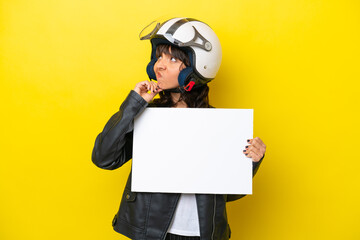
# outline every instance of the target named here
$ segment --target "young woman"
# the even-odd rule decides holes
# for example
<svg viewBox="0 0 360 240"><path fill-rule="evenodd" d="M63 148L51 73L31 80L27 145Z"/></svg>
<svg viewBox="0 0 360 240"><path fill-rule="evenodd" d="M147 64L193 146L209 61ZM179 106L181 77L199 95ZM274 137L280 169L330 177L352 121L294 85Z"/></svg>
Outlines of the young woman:
<svg viewBox="0 0 360 240"><path fill-rule="evenodd" d="M133 122L134 118L149 106L153 107L204 108L210 107L208 99L209 88L206 83L214 78L219 68L221 60L221 49L219 41L215 34L208 25L198 20L185 18L173 18L161 23L156 22L150 26L149 34L141 36L141 39L150 39L152 46L151 60L147 68L148 76L156 81L143 81L138 83L122 104L119 111L110 118L103 131L97 136L91 160L100 168L112 170L118 168L132 158ZM185 240L195 239L202 240L226 240L230 238L230 228L227 221L226 202L238 199L245 195L197 194L153 193L131 192L131 172L130 174L123 195L118 213L114 216L113 223L114 230L132 239L143 240L170 240L174 239ZM253 174L254 176L264 156L266 145L258 138L248 140L249 144L242 152L248 157L253 159ZM160 98L153 100L158 93Z"/></svg>

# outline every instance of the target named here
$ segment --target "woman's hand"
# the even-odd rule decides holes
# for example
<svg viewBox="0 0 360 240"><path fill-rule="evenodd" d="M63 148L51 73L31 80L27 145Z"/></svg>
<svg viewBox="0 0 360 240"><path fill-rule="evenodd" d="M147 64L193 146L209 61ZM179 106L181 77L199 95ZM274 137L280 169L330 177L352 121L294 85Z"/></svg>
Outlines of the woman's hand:
<svg viewBox="0 0 360 240"><path fill-rule="evenodd" d="M247 157L252 158L253 163L254 162L258 162L263 157L266 150L266 146L259 137L257 137L253 139L249 139L248 142L251 144L244 147L247 149L243 150L243 152Z"/></svg>
<svg viewBox="0 0 360 240"><path fill-rule="evenodd" d="M148 102L149 103L162 89L158 87L156 82L150 81L144 81L137 83L134 89L134 91L138 93L140 96L144 98L144 100ZM150 93L147 92L150 91Z"/></svg>

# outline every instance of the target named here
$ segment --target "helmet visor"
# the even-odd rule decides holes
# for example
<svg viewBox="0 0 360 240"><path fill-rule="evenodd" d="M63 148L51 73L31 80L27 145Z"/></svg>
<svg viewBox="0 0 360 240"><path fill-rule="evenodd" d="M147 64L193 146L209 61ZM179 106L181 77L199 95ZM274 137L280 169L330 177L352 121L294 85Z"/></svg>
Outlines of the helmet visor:
<svg viewBox="0 0 360 240"><path fill-rule="evenodd" d="M139 35L140 40L147 40L151 39L155 34L156 36L157 31L160 29L161 23L157 21L153 21L142 30Z"/></svg>
<svg viewBox="0 0 360 240"><path fill-rule="evenodd" d="M158 31L167 21L171 20L171 17L167 15L165 15L158 18L153 21L142 30L139 35L140 40L148 40L152 38L156 35Z"/></svg>
<svg viewBox="0 0 360 240"><path fill-rule="evenodd" d="M163 16L153 21L142 30L139 35L140 40L149 40L158 35L158 32L163 25L165 28L168 28L166 32L161 33L161 38L165 38L170 42L174 44L181 42L179 40L174 38L173 36L177 29L182 25L188 22L189 22L187 18L170 18L167 16ZM169 26L164 26L168 21Z"/></svg>

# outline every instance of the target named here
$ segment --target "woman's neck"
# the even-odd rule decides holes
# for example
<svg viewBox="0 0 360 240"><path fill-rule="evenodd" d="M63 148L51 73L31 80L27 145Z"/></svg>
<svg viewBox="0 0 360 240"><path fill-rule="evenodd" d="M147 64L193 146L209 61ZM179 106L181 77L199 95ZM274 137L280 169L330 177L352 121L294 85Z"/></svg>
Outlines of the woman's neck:
<svg viewBox="0 0 360 240"><path fill-rule="evenodd" d="M179 102L180 95L181 95L180 93L176 93L172 92L171 95L173 102L176 103L174 107L177 108L186 108L187 106L187 105L183 100Z"/></svg>

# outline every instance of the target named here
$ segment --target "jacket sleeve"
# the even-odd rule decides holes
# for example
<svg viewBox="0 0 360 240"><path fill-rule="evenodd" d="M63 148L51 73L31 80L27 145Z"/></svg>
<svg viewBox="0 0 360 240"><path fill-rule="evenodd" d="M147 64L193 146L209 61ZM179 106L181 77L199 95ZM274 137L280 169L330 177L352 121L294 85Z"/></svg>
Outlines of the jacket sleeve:
<svg viewBox="0 0 360 240"><path fill-rule="evenodd" d="M255 176L259 168L259 167L265 156L265 153L264 156L257 162L252 162L253 168L253 177ZM227 195L227 202L234 201L246 196L246 194L238 195L229 195L231 194Z"/></svg>
<svg viewBox="0 0 360 240"><path fill-rule="evenodd" d="M145 109L148 104L139 94L132 90L120 107L119 111L112 116L105 126L102 132L96 138L92 154L92 162L100 168L110 170L118 168L132 158L133 123L134 118Z"/></svg>

